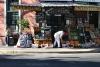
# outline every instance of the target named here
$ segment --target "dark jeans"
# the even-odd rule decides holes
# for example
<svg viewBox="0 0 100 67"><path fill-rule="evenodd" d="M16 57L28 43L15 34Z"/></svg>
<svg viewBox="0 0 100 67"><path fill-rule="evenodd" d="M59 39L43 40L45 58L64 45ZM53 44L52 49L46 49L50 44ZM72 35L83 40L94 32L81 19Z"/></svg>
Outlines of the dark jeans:
<svg viewBox="0 0 100 67"><path fill-rule="evenodd" d="M9 36L7 34L5 37L6 45L9 45Z"/></svg>

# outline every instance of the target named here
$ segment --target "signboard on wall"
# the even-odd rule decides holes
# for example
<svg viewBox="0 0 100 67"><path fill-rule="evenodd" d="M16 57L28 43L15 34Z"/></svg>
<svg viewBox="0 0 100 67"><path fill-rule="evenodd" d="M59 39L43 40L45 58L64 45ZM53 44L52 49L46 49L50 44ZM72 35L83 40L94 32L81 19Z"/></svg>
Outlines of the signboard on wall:
<svg viewBox="0 0 100 67"><path fill-rule="evenodd" d="M35 11L40 12L42 11L42 7L40 6L25 6L19 5L15 5L12 7L16 10L31 10Z"/></svg>
<svg viewBox="0 0 100 67"><path fill-rule="evenodd" d="M63 8L55 8L53 9L48 11L49 14L60 14L58 13L63 14L67 13L68 10L67 10Z"/></svg>
<svg viewBox="0 0 100 67"><path fill-rule="evenodd" d="M45 19L45 15L42 13L37 13L36 16L36 22L39 23L43 23L44 19Z"/></svg>
<svg viewBox="0 0 100 67"><path fill-rule="evenodd" d="M100 7L94 6L75 6L74 9L76 11L100 11Z"/></svg>
<svg viewBox="0 0 100 67"><path fill-rule="evenodd" d="M39 0L42 1L74 1L72 0Z"/></svg>
<svg viewBox="0 0 100 67"><path fill-rule="evenodd" d="M75 0L73 1L77 1L88 2L100 2L100 0Z"/></svg>

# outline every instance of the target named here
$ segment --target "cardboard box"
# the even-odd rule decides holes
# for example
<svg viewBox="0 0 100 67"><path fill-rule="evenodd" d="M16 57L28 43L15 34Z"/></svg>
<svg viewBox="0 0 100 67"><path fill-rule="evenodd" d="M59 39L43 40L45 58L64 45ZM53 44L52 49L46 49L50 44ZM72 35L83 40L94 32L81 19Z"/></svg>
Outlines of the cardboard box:
<svg viewBox="0 0 100 67"><path fill-rule="evenodd" d="M94 24L90 24L90 28L94 28Z"/></svg>
<svg viewBox="0 0 100 67"><path fill-rule="evenodd" d="M85 28L86 27L89 27L89 23L87 22L88 23L84 23Z"/></svg>
<svg viewBox="0 0 100 67"><path fill-rule="evenodd" d="M78 27L83 27L83 23L78 23Z"/></svg>

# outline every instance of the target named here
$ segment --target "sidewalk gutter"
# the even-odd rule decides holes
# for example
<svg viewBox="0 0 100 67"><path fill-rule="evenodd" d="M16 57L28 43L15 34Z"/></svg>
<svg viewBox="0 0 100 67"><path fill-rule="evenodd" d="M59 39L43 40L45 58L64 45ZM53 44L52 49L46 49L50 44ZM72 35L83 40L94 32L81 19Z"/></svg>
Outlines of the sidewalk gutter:
<svg viewBox="0 0 100 67"><path fill-rule="evenodd" d="M86 48L82 49L70 48L44 48L46 49L42 48L8 48L10 49L4 48L0 48L0 54L27 54L40 53L64 53L62 54L70 53L100 53L100 48L99 48L93 49L95 48L89 49L84 49Z"/></svg>

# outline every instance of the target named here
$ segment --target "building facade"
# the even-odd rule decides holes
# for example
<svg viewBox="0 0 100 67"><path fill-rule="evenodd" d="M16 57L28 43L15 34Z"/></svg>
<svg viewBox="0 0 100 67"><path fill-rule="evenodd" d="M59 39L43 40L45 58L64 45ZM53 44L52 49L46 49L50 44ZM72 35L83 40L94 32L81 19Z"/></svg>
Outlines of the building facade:
<svg viewBox="0 0 100 67"><path fill-rule="evenodd" d="M33 24L36 26L38 26L38 25L35 20L35 12L33 11L29 11L21 10L23 11L18 10L14 10L12 7L13 2L14 3L21 4L31 4L39 2L38 0L29 0L27 3L27 0L9 0L11 1L5 0L1 0L0 3L0 8L1 6L0 11L0 43L1 45L5 45L5 36L4 29L6 29L6 25L8 25L10 28L12 32L12 34L16 34L15 35L19 33L17 32L20 32L19 28L21 28L16 25L16 20L21 18L25 18L29 21L30 25L34 25ZM32 28L31 29L31 30L34 34L34 29Z"/></svg>
<svg viewBox="0 0 100 67"><path fill-rule="evenodd" d="M61 1L59 0L59 4L57 0L27 0L29 1L25 0L1 0L0 3L0 8L1 6L0 11L0 43L1 45L5 44L5 36L4 29L6 29L6 25L8 25L9 26L11 30L13 35L15 36L21 32L20 29L20 27L16 25L16 20L19 19L23 18L28 20L29 22L31 31L34 36L34 27L38 27L42 25L40 24L44 25L43 24L39 22L42 20L37 21L36 18L36 14L39 12L27 10L20 10L22 9L17 10L13 9L13 5L11 4L25 4L23 5L27 4L25 5L30 6L33 4L36 4L41 2L44 10L43 12L49 12L48 14L55 19L56 19L56 21L52 19L50 19L50 16L48 20L49 21L51 21L51 20L55 22L59 22L60 21L60 22L62 25L62 27L65 23L66 24L67 19L69 20L70 20L72 28L73 27L75 27L76 26L78 22L77 19L79 18L83 19L81 20L84 21L84 18L88 19L87 23L88 21L90 24L94 24L96 28L99 27L100 23L100 9L99 11L100 7L96 6L98 7L95 7L91 8L90 5L86 5L89 4L89 3L93 5L93 4L95 4L90 2L95 2L91 0L87 2L84 0L84 2L81 0L61 0ZM66 12L70 12L70 15L71 13L74 17L75 18L71 19L71 14L69 17L65 16ZM46 25L48 26L52 26L52 24L50 25L50 23L48 22ZM58 16L58 14L62 15L60 17L57 16L56 18L56 13ZM84 6L85 5L87 6L87 10ZM53 24L56 26L57 26L56 24L58 23ZM66 10L66 11L64 14L63 12ZM59 20L59 17L61 19L62 20ZM62 19L61 18L66 18L66 19ZM52 3L55 2L55 4ZM70 5L68 4L69 2L70 4ZM62 21L63 23L63 24L61 23ZM84 5L79 5L82 4ZM46 17L48 17L47 15ZM98 0L97 1L98 3ZM65 2L67 3L64 3Z"/></svg>

